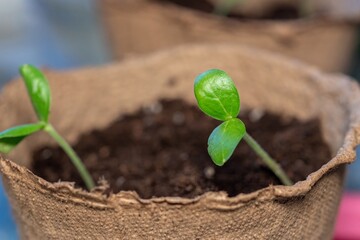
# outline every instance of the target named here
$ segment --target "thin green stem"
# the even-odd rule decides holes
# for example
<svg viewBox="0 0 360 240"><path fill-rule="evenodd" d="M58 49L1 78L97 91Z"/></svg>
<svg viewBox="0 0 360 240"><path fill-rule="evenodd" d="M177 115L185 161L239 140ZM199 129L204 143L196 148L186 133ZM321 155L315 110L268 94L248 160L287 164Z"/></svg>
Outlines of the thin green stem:
<svg viewBox="0 0 360 240"><path fill-rule="evenodd" d="M288 177L282 168L275 160L271 158L267 152L257 143L255 139L253 139L247 132L244 136L244 139L247 143L255 152L258 156L262 158L262 159L268 167L268 168L272 170L276 176L280 179L283 184L289 186L293 184L291 180Z"/></svg>
<svg viewBox="0 0 360 240"><path fill-rule="evenodd" d="M62 148L66 153L78 171L84 182L87 188L90 190L95 186L94 182L88 171L78 156L72 148L62 136L56 131L52 125L48 123L45 127L44 130L50 134L54 139Z"/></svg>

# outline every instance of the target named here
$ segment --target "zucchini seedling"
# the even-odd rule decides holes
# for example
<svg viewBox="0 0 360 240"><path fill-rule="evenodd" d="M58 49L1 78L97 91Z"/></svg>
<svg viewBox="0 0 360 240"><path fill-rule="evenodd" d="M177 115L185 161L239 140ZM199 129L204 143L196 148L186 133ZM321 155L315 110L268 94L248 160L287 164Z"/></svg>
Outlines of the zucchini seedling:
<svg viewBox="0 0 360 240"><path fill-rule="evenodd" d="M223 16L228 16L231 11L236 5L241 4L246 0L222 0L216 4L213 12L216 14Z"/></svg>
<svg viewBox="0 0 360 240"><path fill-rule="evenodd" d="M51 94L49 84L43 73L35 67L31 65L25 64L20 67L19 70L27 89L27 91L34 109L38 118L38 122L26 124L10 128L0 133L0 152L4 153L8 153L26 137L41 130L43 130L49 134L60 146L66 153L78 171L86 186L90 190L95 186L94 182L86 168L78 156L72 148L67 142L55 129L49 122L49 118L51 99Z"/></svg>
<svg viewBox="0 0 360 240"><path fill-rule="evenodd" d="M227 73L221 70L215 69L211 69L201 74L195 79L194 88L195 95L199 108L207 115L217 120L224 121L217 127L216 127L210 135L208 141L208 152L211 158L216 165L221 166L225 164L230 158L241 139L244 139L248 144L263 161L267 166L280 180L285 185L292 185L292 182L278 163L273 159L269 155L247 132L245 125L238 117L240 110L240 98L234 83Z"/></svg>

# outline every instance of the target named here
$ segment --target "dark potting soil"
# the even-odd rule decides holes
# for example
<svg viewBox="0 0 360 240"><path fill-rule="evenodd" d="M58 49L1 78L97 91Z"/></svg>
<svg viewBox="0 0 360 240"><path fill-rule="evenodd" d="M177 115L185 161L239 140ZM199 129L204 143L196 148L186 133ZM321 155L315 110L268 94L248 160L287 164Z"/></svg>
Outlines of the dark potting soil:
<svg viewBox="0 0 360 240"><path fill-rule="evenodd" d="M113 193L123 190L135 190L142 198L150 198L154 196L172 196L193 197L209 191L226 191L231 197L240 193L248 193L272 185L280 184L279 180L267 168L245 142L241 141L232 158L221 168L213 164L207 152L207 140L210 133L220 122L207 117L195 106L190 105L180 100L164 100L131 114L122 116L105 129L92 131L80 137L74 148L90 171L93 178L97 180L103 176L109 183ZM247 130L270 154L273 158L277 159L294 182L305 179L307 175L321 167L330 157L330 150L322 138L320 130L319 121L315 120L301 122L295 119L286 118L257 110L249 112L243 111L240 116L247 126ZM45 146L34 153L33 172L48 181L55 182L59 180L76 182L77 186L85 187L77 172L63 151L59 147Z"/></svg>
<svg viewBox="0 0 360 240"><path fill-rule="evenodd" d="M247 16L237 13L230 12L226 17L245 20L248 19L258 19L279 20L287 20L296 19L300 18L301 14L300 13L300 9L295 7L291 5L281 4L275 5L260 17ZM214 14L215 7L211 1L205 0L153 0L158 1L166 4L167 3L176 4L176 5L192 9L203 12L208 13Z"/></svg>

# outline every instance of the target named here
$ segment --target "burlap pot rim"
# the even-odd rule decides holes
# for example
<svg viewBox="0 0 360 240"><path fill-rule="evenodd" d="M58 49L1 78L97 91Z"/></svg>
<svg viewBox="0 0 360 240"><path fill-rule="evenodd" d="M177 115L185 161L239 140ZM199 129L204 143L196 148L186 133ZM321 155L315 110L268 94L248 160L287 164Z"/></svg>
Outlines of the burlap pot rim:
<svg viewBox="0 0 360 240"><path fill-rule="evenodd" d="M219 48L232 50L235 48L245 54L255 55L259 58L269 61L276 62L280 62L290 68L301 68L307 75L315 80L322 79L331 78L339 81L339 85L344 87L340 89L343 93L344 98L350 114L347 133L344 138L343 144L332 159L318 170L309 175L305 180L298 182L292 186L283 186L279 185L267 187L248 194L239 194L233 197L228 197L225 192L209 192L197 197L191 199L178 197L154 197L150 199L142 199L136 192L130 191L124 191L108 196L103 195L101 189L96 189L91 192L87 192L81 189L74 188L72 183L65 182L51 183L35 175L28 169L17 164L10 160L0 156L0 171L15 175L24 175L36 185L37 191L52 193L56 198L95 208L111 208L116 205L128 205L135 206L145 204L158 204L165 203L173 205L184 205L196 203L200 203L210 208L225 210L236 209L249 202L270 201L277 199L285 200L288 198L301 197L307 194L316 183L325 175L333 169L345 164L353 163L355 156L355 148L360 142L360 99L360 89L357 83L348 79L343 75L325 74L310 66L288 58L261 50L254 49L246 46L215 44L208 44L203 45L182 46L169 50L164 50L144 57L135 57L118 63L110 64L100 68L109 68L136 64L140 61L144 63L153 61L159 58L184 51L193 51ZM79 72L88 70L85 68ZM3 90L6 91L6 85Z"/></svg>

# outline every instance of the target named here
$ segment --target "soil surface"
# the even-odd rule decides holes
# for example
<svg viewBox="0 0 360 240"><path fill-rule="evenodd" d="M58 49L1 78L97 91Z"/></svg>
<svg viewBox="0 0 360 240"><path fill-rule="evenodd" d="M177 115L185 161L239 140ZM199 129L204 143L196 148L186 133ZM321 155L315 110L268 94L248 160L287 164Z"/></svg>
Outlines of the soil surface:
<svg viewBox="0 0 360 240"><path fill-rule="evenodd" d="M246 16L238 13L230 12L227 17L244 20L249 19L257 19L280 20L287 20L296 19L300 18L300 10L292 5L280 4L275 5L260 17L261 16L249 16L251 15ZM153 0L156 1L161 2L166 4L167 3L175 4L184 7L193 9L199 11L214 14L215 6L210 1L206 0Z"/></svg>
<svg viewBox="0 0 360 240"><path fill-rule="evenodd" d="M142 198L150 198L154 196L173 196L192 197L200 195L208 191L226 191L230 197L242 193L247 193L272 185L280 184L279 180L266 167L245 142L241 141L231 159L221 168L213 164L207 152L207 140L210 133L220 122L207 117L195 106L190 105L180 100L162 100L160 102L139 110L133 114L121 116L107 128L100 130L96 130L80 136L74 148L90 171L94 179L104 178L109 182L112 192L116 193L122 190L135 190ZM247 130L269 153L272 157L278 160L293 181L304 180L308 174L320 168L330 157L330 150L322 138L320 130L319 121L315 120L301 122L295 119L283 118L257 109L250 112L243 111L240 116L247 126ZM77 172L63 151L59 147L45 146L34 152L33 172L48 181L55 182L59 180L76 182L76 186L84 186Z"/></svg>

